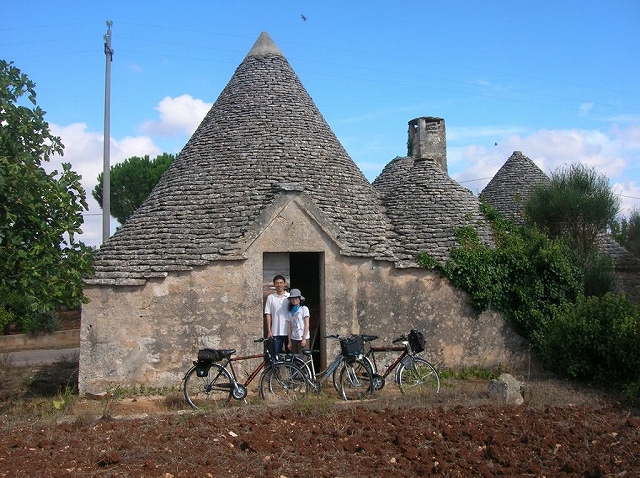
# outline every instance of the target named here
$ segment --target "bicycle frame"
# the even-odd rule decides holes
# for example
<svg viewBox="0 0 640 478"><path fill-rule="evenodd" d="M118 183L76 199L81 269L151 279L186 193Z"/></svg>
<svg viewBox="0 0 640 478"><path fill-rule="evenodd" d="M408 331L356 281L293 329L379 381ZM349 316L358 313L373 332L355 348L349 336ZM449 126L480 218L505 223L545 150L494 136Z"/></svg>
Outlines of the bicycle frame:
<svg viewBox="0 0 640 478"><path fill-rule="evenodd" d="M265 355L263 354L255 354L251 355L238 357L229 357L223 365L223 367L227 368L231 373L232 377L235 382L241 384L238 382L236 372L233 366L233 362L246 361L244 360L256 359L260 358L264 359ZM265 366L265 362L263 359L247 378L245 382L240 385L246 387L258 376Z"/></svg>
<svg viewBox="0 0 640 478"><path fill-rule="evenodd" d="M396 376L394 376L395 381L398 382L397 371L396 367L408 356L413 356L413 354L410 350L408 344L401 346L386 346L374 347L369 342L369 349L364 356L369 359L374 368L374 372L378 374L378 368L375 356L375 352L402 352L395 360L394 362L387 366L382 376L385 380L393 370L396 369Z"/></svg>
<svg viewBox="0 0 640 478"><path fill-rule="evenodd" d="M342 353L338 353L331 364L323 371L320 372L316 375L312 356L308 356L311 363L311 370L313 375L315 379L318 383L324 383L334 372L344 360Z"/></svg>
<svg viewBox="0 0 640 478"><path fill-rule="evenodd" d="M312 355L294 354L288 354L284 356L284 360L292 363L301 362L308 371L310 384L315 388L316 388L327 380L339 366L343 362L343 357L341 353L338 353L330 365L324 370L316 373L315 366ZM298 366L302 369L302 364Z"/></svg>

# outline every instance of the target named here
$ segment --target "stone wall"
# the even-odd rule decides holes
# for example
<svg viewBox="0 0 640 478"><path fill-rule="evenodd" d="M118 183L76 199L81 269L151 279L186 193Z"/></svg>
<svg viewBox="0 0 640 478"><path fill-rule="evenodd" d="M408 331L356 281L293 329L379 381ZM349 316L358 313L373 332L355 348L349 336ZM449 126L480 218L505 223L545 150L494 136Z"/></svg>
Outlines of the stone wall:
<svg viewBox="0 0 640 478"><path fill-rule="evenodd" d="M6 353L18 351L42 349L54 349L75 348L79 346L79 330L76 329L72 330L63 330L50 333L45 333L36 335L24 334L0 335L0 353Z"/></svg>
<svg viewBox="0 0 640 478"><path fill-rule="evenodd" d="M524 343L506 326L498 315L487 313L479 316L470 309L466 297L436 273L420 269L395 269L391 263L362 258L346 258L340 254L339 237L336 232L329 229L303 195L284 196L268 211L257 226L259 232L247 246L245 261L214 261L208 266L149 280L142 286L89 285L85 290L90 302L83 307L82 316L79 384L81 393L101 393L112 387L143 385L158 387L179 386L199 347L236 348L239 355L260 353L261 347L252 341L263 334L262 295L262 258L264 252L321 252L321 336L336 333L344 335L354 332L377 334L383 344L414 327L423 330L428 340L426 355L441 367L481 366L490 367L501 364L508 368L519 366L526 355ZM325 360L337 351L338 343L322 339L322 350ZM246 377L239 366L239 377Z"/></svg>
<svg viewBox="0 0 640 478"><path fill-rule="evenodd" d="M479 314L471 308L466 294L453 287L448 280L438 273L420 269L395 269L385 264L376 264L376 267L360 267L361 283L365 285L359 291L357 296L360 331L379 335L382 342L389 342L401 333L407 334L412 327L421 330L427 339L425 357L442 367L455 369L469 366L492 367L500 365L511 370L523 370L528 360L528 345L497 313L489 311ZM382 287L386 294L378 293Z"/></svg>

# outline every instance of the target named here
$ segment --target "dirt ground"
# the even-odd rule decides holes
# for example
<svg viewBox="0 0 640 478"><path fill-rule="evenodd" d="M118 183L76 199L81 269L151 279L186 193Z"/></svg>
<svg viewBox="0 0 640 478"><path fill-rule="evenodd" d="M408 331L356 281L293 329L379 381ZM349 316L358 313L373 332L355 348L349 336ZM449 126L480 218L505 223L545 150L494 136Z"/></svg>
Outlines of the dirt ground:
<svg viewBox="0 0 640 478"><path fill-rule="evenodd" d="M636 410L621 408L615 396L550 379L525 381L523 406L505 406L489 399L486 379L444 380L440 394L427 397L402 397L391 383L371 399L357 403L342 402L332 393L311 396L286 409L266 406L251 389L247 402L234 402L222 410L200 414L187 409L178 389L165 391L117 391L99 400L78 398L74 391L77 384L77 357L49 366L13 368L9 357L0 358L0 477L63 476L140 477L347 477L400 476L479 477L509 476L530 477L640 477L640 419Z"/></svg>

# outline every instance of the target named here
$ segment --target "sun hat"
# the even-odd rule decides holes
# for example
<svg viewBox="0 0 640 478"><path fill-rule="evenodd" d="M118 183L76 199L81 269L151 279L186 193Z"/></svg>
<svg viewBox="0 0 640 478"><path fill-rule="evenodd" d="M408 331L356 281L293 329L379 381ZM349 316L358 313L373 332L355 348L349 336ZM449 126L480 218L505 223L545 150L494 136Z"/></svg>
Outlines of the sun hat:
<svg viewBox="0 0 640 478"><path fill-rule="evenodd" d="M298 289L291 289L289 295L289 299L297 297L302 301L306 300L305 299L301 294L300 290Z"/></svg>

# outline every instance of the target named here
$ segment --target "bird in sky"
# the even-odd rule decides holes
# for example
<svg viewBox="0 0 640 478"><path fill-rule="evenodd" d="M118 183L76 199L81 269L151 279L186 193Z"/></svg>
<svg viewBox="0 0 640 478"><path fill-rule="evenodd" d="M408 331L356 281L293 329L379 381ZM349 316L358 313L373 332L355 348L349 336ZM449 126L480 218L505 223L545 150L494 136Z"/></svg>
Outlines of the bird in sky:
<svg viewBox="0 0 640 478"><path fill-rule="evenodd" d="M307 21L307 17L303 14L301 14L301 16L302 20L306 22Z"/></svg>

